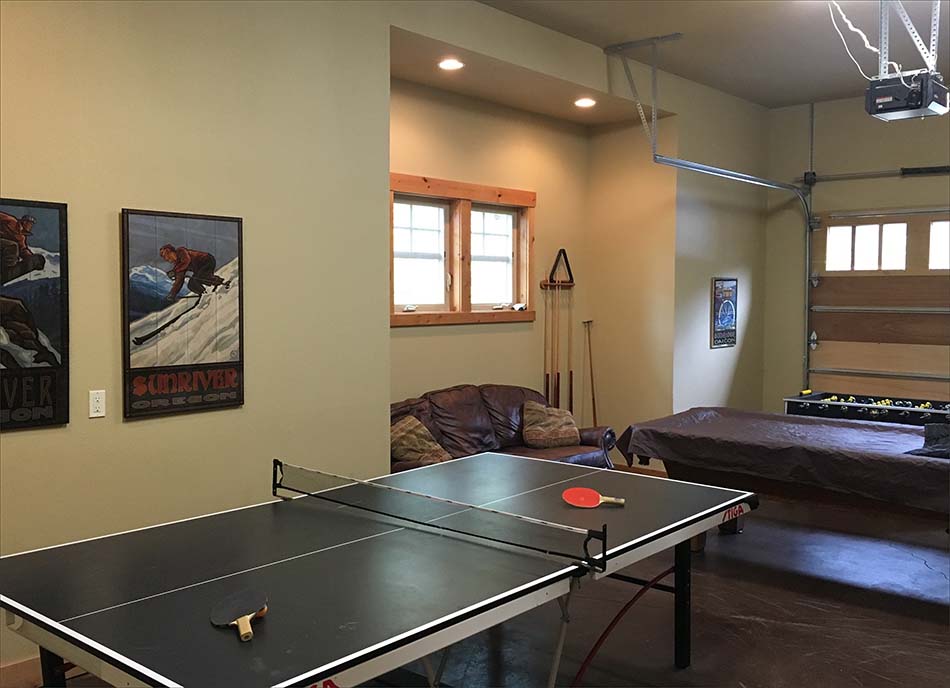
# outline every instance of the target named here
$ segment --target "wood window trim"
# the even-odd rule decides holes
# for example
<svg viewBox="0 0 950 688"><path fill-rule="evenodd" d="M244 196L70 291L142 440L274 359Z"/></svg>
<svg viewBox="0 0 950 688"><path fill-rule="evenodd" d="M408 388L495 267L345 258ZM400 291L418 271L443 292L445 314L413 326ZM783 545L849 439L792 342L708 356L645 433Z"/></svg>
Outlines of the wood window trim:
<svg viewBox="0 0 950 688"><path fill-rule="evenodd" d="M390 327L530 322L535 321L531 283L533 247L534 209L536 205L536 192L467 183L399 173L390 173ZM447 271L452 282L448 294L449 311L423 311L407 312L397 311L394 301L393 226L393 205L397 196L415 196L449 203L449 229L446 249ZM471 297L471 213L473 204L503 206L517 211L517 231L513 248L516 279L513 294L516 303L526 303L526 310L472 310Z"/></svg>

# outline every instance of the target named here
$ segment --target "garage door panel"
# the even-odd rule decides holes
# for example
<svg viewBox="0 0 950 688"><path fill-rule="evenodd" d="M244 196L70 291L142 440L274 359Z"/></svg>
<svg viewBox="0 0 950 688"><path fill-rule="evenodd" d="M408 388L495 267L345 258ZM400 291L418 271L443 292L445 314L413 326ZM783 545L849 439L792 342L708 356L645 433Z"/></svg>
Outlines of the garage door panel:
<svg viewBox="0 0 950 688"><path fill-rule="evenodd" d="M947 345L950 341L950 314L912 313L892 314L888 313L812 312L810 320L810 329L816 333L819 341L845 341L937 345Z"/></svg>
<svg viewBox="0 0 950 688"><path fill-rule="evenodd" d="M825 368L852 369L882 372L917 373L950 377L950 346L840 341L824 341L811 353L810 360L812 368Z"/></svg>
<svg viewBox="0 0 950 688"><path fill-rule="evenodd" d="M950 278L942 275L911 276L876 275L874 276L840 276L819 278L818 286L811 289L811 302L813 306L829 306L943 308L950 308Z"/></svg>
<svg viewBox="0 0 950 688"><path fill-rule="evenodd" d="M895 378L882 378L816 373L812 373L809 378L811 390L818 391L894 398L909 398L939 401L950 401L950 382L923 380L911 380Z"/></svg>

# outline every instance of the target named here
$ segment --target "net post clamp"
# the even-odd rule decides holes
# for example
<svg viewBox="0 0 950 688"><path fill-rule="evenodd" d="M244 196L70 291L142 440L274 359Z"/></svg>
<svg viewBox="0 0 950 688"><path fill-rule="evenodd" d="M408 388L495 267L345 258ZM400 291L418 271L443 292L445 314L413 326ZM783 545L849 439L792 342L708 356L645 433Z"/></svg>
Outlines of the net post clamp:
<svg viewBox="0 0 950 688"><path fill-rule="evenodd" d="M588 530L587 535L583 543L583 549L585 557L584 563L588 570L600 571L605 572L607 565L607 526L605 522L600 530ZM595 555L591 555L589 549L589 543L593 540L599 540L601 543L601 549L599 561ZM588 572L582 569L580 575L584 575Z"/></svg>

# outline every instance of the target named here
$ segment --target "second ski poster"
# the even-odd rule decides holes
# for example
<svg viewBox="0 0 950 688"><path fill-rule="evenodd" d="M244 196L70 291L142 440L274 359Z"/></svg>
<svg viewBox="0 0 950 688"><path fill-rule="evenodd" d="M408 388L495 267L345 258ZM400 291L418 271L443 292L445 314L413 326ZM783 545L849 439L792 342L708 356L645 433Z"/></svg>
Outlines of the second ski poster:
<svg viewBox="0 0 950 688"><path fill-rule="evenodd" d="M238 218L123 209L122 214L124 342L124 417L133 418L237 406L244 403L243 346L242 219Z"/></svg>

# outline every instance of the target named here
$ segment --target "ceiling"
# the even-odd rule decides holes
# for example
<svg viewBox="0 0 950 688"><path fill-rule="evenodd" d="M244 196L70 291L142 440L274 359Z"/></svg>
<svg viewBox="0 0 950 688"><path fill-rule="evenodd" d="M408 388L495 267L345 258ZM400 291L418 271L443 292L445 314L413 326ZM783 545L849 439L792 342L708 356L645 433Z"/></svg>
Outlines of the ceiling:
<svg viewBox="0 0 950 688"><path fill-rule="evenodd" d="M829 4L823 0L481 0L485 4L598 46L677 32L685 34L681 40L661 45L659 64L663 70L769 107L777 107L861 95L867 85L847 55L829 17ZM840 5L854 25L864 31L873 45L878 42L879 6L878 0L839 0ZM892 9L890 23L890 57L910 70L924 65L898 16ZM950 1L941 0L940 34L938 70L950 81ZM870 77L877 73L877 56L864 47L860 38L835 17L856 58ZM904 0L904 4L925 43L929 44L930 0ZM650 49L636 49L629 56L642 62L649 62Z"/></svg>
<svg viewBox="0 0 950 688"><path fill-rule="evenodd" d="M393 27L390 42L390 68L392 77L414 82L587 126L594 126L632 121L639 118L634 104L628 99L581 87L574 83L543 74L481 54L461 49L443 42ZM447 55L461 60L466 66L459 71L442 71L436 64ZM584 96L594 98L597 102L595 107L585 109L576 107L574 101ZM651 116L648 107L645 115Z"/></svg>

